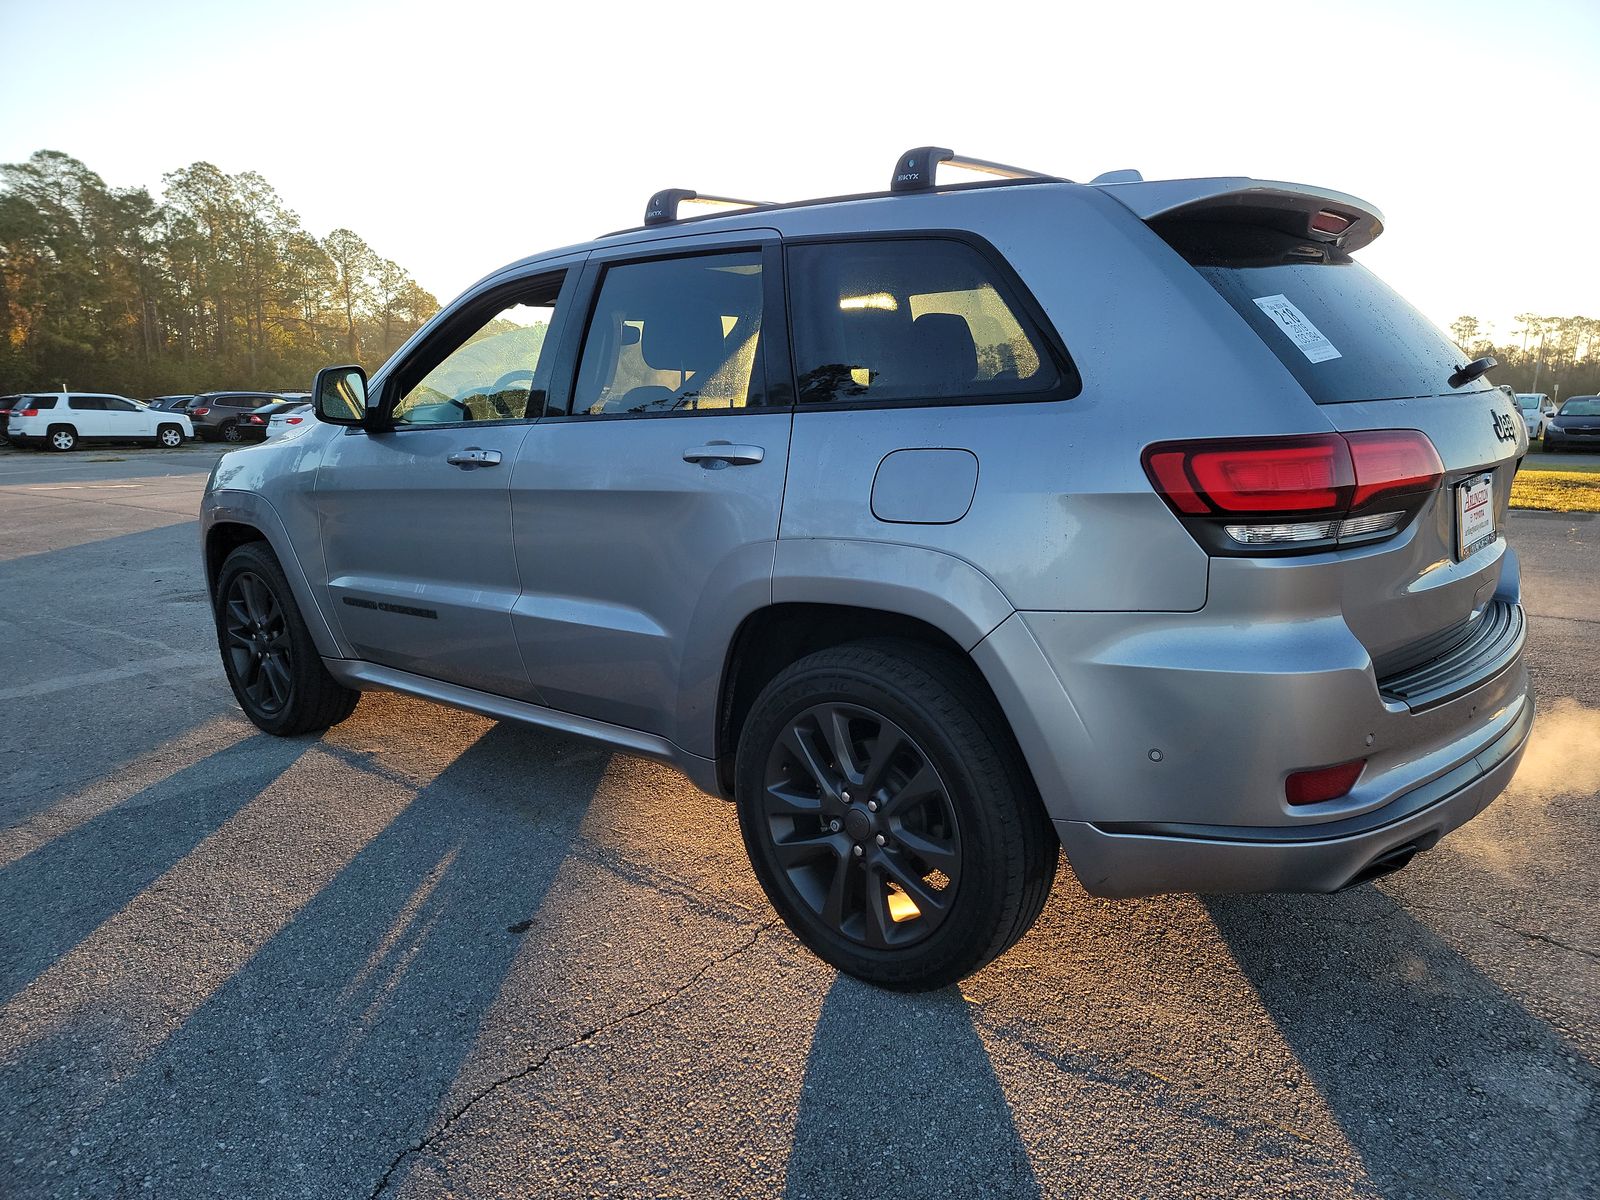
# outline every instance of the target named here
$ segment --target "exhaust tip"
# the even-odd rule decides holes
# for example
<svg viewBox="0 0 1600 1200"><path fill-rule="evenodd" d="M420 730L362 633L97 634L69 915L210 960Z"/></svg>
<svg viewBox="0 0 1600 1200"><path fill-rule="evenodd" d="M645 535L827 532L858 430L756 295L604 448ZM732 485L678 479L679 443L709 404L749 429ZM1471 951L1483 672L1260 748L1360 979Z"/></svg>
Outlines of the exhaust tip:
<svg viewBox="0 0 1600 1200"><path fill-rule="evenodd" d="M1361 869L1337 890L1347 890L1399 871L1408 865L1423 846L1415 841L1392 849L1378 856Z"/></svg>

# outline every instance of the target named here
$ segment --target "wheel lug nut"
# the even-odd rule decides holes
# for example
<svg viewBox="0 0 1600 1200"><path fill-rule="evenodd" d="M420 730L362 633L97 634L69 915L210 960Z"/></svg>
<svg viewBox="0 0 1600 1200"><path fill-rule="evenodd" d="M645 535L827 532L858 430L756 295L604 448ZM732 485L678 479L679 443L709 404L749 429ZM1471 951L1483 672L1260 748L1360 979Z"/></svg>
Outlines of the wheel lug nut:
<svg viewBox="0 0 1600 1200"><path fill-rule="evenodd" d="M851 803L851 798L850 793L847 791L841 791L841 799L846 803Z"/></svg>
<svg viewBox="0 0 1600 1200"><path fill-rule="evenodd" d="M854 855L858 857L863 855L864 851L864 847L858 844L853 847Z"/></svg>
<svg viewBox="0 0 1600 1200"><path fill-rule="evenodd" d="M870 812L876 812L878 808L876 801L868 800L867 807Z"/></svg>
<svg viewBox="0 0 1600 1200"><path fill-rule="evenodd" d="M832 820L829 824L829 828L830 832L838 832L841 827L841 823L837 820Z"/></svg>
<svg viewBox="0 0 1600 1200"><path fill-rule="evenodd" d="M882 846L886 845L886 837L882 834L878 834L875 839L877 845Z"/></svg>

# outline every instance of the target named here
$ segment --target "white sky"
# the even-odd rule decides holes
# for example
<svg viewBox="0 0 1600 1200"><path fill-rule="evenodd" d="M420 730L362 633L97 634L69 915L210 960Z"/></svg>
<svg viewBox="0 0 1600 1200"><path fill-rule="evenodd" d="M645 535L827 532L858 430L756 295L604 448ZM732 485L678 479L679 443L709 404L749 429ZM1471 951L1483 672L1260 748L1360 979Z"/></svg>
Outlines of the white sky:
<svg viewBox="0 0 1600 1200"><path fill-rule="evenodd" d="M717 4L364 0L76 2L0 0L0 162L51 147L77 156L115 185L159 186L161 173L198 160L263 174L316 235L347 225L444 300L504 261L639 222L648 194L666 185L776 200L883 188L898 153L927 142L1085 180L1106 169L1135 165L1149 178L1236 174L1327 185L1368 199L1387 213L1389 231L1361 258L1442 324L1465 312L1492 320L1503 335L1518 311L1600 316L1600 241L1592 232L1600 186L1600 3L1559 0L1322 0L1315 4L1145 0L1112 5L1053 2Z"/></svg>

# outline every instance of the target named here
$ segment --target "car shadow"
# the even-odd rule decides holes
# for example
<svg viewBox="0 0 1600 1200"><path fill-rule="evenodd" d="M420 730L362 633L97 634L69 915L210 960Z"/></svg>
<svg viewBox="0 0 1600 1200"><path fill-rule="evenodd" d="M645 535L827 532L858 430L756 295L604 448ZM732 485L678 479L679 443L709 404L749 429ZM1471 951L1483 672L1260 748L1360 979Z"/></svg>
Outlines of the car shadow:
<svg viewBox="0 0 1600 1200"><path fill-rule="evenodd" d="M290 768L315 741L311 738L281 739L258 734L228 746L177 771L0 868L0 913L28 915L26 919L0 919L0 1004L14 996L46 968L123 907Z"/></svg>
<svg viewBox="0 0 1600 1200"><path fill-rule="evenodd" d="M1575 1197L1594 1194L1584 1173L1600 1156L1594 1116L1600 1075L1540 1019L1489 980L1384 891L1370 886L1334 896L1274 895L1206 898L1204 904L1235 958L1376 1184L1386 1196Z"/></svg>
<svg viewBox="0 0 1600 1200"><path fill-rule="evenodd" d="M365 1196L398 1150L420 1140L436 1122L529 927L577 834L611 756L539 731L503 724L490 729L442 770L330 880L131 1070L100 1062L93 1069L121 1079L38 1115L12 1149L32 1172L64 1145L74 1146L76 1177L103 1180L106 1194L139 1194L156 1179L159 1194L214 1194L252 1178L279 1195ZM80 1028L39 1040L7 1071L13 1094L61 1090L47 1082L102 1048L80 1044L94 1033Z"/></svg>
<svg viewBox="0 0 1600 1200"><path fill-rule="evenodd" d="M842 975L832 984L821 1009L803 1079L784 1193L789 1200L914 1195L937 1179L945 1195L1032 1198L1042 1193L986 1049L974 1027L966 1001L955 987L916 996L884 991Z"/></svg>

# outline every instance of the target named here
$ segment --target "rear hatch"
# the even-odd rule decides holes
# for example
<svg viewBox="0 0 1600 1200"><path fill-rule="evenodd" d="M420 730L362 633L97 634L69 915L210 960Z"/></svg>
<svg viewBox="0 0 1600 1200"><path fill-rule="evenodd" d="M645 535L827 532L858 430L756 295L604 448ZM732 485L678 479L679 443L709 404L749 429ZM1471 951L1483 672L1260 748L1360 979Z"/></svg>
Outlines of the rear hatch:
<svg viewBox="0 0 1600 1200"><path fill-rule="evenodd" d="M1222 186L1212 195L1197 187L1178 203L1139 214L1215 289L1304 390L1335 431L1417 430L1428 436L1443 465L1443 481L1407 526L1388 540L1341 553L1337 574L1346 622L1372 655L1380 680L1402 677L1473 636L1473 628L1504 618L1493 601L1505 562L1503 528L1513 476L1527 441L1510 399L1483 376L1462 380L1463 354L1435 325L1351 256L1382 230L1382 215L1351 196L1288 185L1215 181Z"/></svg>

